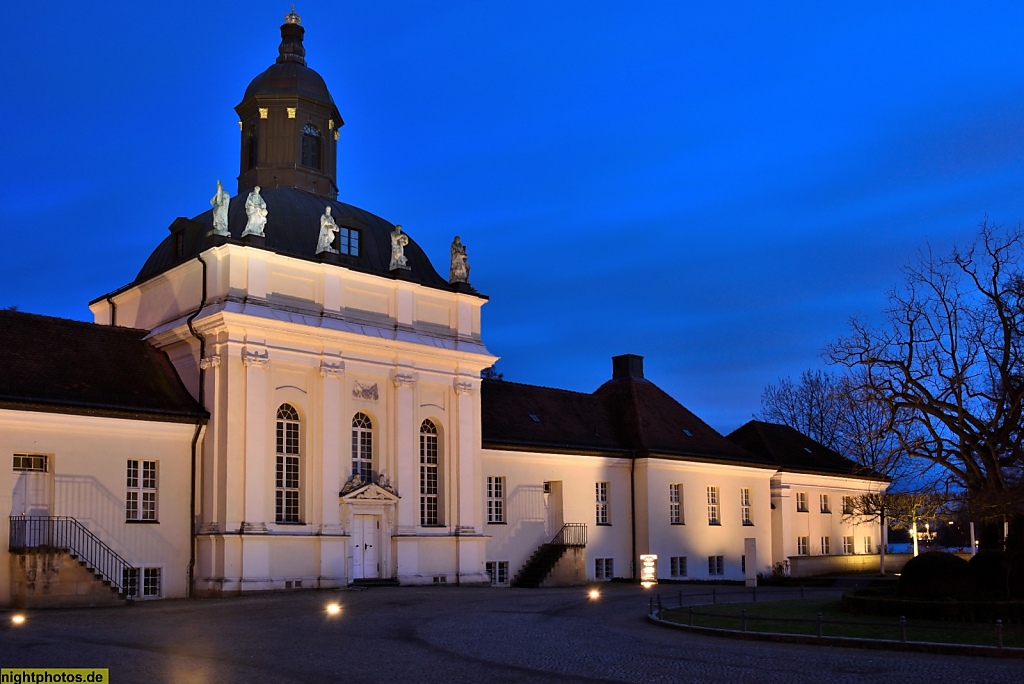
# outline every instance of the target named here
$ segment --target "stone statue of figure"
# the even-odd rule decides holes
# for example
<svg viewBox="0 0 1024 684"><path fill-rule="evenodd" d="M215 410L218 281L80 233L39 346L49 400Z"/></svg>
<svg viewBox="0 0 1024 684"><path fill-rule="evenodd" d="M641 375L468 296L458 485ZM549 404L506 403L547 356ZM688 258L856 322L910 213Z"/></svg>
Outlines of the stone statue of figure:
<svg viewBox="0 0 1024 684"><path fill-rule="evenodd" d="M339 251L332 246L339 228L331 215L331 207L327 206L320 220L320 231L318 244L316 250L316 254L325 253L338 253Z"/></svg>
<svg viewBox="0 0 1024 684"><path fill-rule="evenodd" d="M218 180L216 193L209 203L214 206L213 217L213 230L214 234L222 236L229 236L228 223L228 212L230 197L228 193L224 190L220 180Z"/></svg>
<svg viewBox="0 0 1024 684"><path fill-rule="evenodd" d="M394 231L390 234L392 250L392 254L390 264L390 270L394 270L399 268L408 269L407 260L404 254L404 248L409 242L408 237L402 233L402 229L401 225L396 225Z"/></svg>
<svg viewBox="0 0 1024 684"><path fill-rule="evenodd" d="M455 236L451 248L450 283L468 283L469 279L469 267L466 249L459 236Z"/></svg>
<svg viewBox="0 0 1024 684"><path fill-rule="evenodd" d="M249 195L245 203L246 212L248 219L246 227L241 237L244 237L251 234L260 237L264 237L264 231L267 221L268 212L266 203L260 194L260 186L255 186L253 190Z"/></svg>

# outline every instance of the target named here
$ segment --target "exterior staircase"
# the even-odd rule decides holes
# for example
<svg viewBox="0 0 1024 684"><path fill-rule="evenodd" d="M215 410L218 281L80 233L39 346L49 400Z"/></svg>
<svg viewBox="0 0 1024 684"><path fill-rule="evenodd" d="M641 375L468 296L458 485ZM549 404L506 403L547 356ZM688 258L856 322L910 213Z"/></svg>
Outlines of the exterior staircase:
<svg viewBox="0 0 1024 684"><path fill-rule="evenodd" d="M572 548L585 548L587 536L586 525L582 523L566 523L550 542L541 545L518 572L511 582L511 586L522 588L538 588L550 574L568 550Z"/></svg>
<svg viewBox="0 0 1024 684"><path fill-rule="evenodd" d="M12 579L12 599L25 606L92 605L116 603L133 598L138 589L138 578L134 568L109 546L73 517L10 516L9 551L17 556Z"/></svg>

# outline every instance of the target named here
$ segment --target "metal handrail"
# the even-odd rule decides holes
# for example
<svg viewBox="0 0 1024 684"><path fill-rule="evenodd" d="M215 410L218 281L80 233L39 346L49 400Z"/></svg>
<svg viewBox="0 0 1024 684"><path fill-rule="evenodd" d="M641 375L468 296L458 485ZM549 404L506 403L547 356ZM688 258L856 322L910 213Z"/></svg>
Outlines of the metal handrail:
<svg viewBox="0 0 1024 684"><path fill-rule="evenodd" d="M67 550L82 560L105 581L115 588L119 594L128 594L125 585L126 575L135 575L124 571L135 569L108 545L72 516L10 516L9 550L15 552L30 549L56 549Z"/></svg>
<svg viewBox="0 0 1024 684"><path fill-rule="evenodd" d="M587 543L587 526L583 523L565 523L552 540L552 544L564 546L577 547L585 547Z"/></svg>

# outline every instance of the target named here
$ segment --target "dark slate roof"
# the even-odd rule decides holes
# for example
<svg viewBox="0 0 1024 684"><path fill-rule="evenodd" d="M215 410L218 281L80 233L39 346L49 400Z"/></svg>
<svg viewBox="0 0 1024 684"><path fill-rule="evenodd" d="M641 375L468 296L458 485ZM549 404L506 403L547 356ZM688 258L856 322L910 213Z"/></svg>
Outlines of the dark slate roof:
<svg viewBox="0 0 1024 684"><path fill-rule="evenodd" d="M278 253L320 263L321 257L315 253L320 231L320 218L327 206L331 207L332 215L339 227L358 229L360 237L359 257L338 256L338 263L353 270L391 278L397 277L390 272L391 248L390 235L395 226L379 217L351 205L319 196L294 188L260 188L268 210L264 248ZM224 238L213 235L213 209L207 211L190 220L179 217L170 227L171 233L150 255L132 284L140 284L224 241L238 242L248 223L244 205L248 194L231 197L228 215L228 227L231 237ZM405 253L410 269L397 276L415 283L443 290L464 292L481 296L465 284L453 285L439 275L420 246L410 237ZM177 255L175 232L183 231L183 254Z"/></svg>
<svg viewBox="0 0 1024 684"><path fill-rule="evenodd" d="M482 440L485 447L533 448L578 451L623 452L622 441L615 432L618 426L609 410L608 404L595 395L503 381L484 379L481 385L481 402Z"/></svg>
<svg viewBox="0 0 1024 684"><path fill-rule="evenodd" d="M885 477L848 459L789 426L758 421L750 421L728 435L728 439L742 447L775 462L781 471L817 474L836 475L876 480L887 481Z"/></svg>
<svg viewBox="0 0 1024 684"><path fill-rule="evenodd" d="M179 422L191 422L208 416L183 385L168 357L145 340L146 331L134 329L105 326L8 310L0 310L0 407L27 410L146 419Z"/></svg>
<svg viewBox="0 0 1024 684"><path fill-rule="evenodd" d="M482 440L484 448L551 451L562 453L611 453L617 455L731 463L775 468L774 464L731 443L652 383L643 379L612 379L592 394L588 394L495 380L483 380L481 388Z"/></svg>

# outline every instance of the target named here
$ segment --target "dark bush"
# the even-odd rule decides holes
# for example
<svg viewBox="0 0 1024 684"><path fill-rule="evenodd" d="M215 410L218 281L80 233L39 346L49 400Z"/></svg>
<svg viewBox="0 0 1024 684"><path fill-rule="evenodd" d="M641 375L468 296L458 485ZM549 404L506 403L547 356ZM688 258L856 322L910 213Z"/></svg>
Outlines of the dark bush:
<svg viewBox="0 0 1024 684"><path fill-rule="evenodd" d="M977 553L969 562L971 588L976 595L980 597L1000 599L1004 600L1009 598L1009 584L1010 562L1009 555L1005 551L990 550Z"/></svg>
<svg viewBox="0 0 1024 684"><path fill-rule="evenodd" d="M903 568L899 584L899 593L903 596L915 598L932 599L949 598L961 596L969 592L970 584L970 572L968 562L954 554L942 552L927 552L909 560Z"/></svg>

